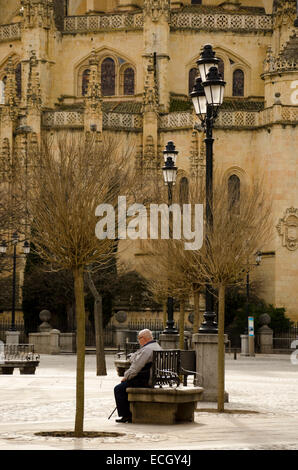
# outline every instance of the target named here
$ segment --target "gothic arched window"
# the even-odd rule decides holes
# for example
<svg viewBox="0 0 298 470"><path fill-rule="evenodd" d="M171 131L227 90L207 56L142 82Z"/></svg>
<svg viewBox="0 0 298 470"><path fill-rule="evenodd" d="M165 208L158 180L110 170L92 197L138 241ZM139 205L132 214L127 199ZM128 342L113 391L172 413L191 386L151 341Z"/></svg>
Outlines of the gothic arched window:
<svg viewBox="0 0 298 470"><path fill-rule="evenodd" d="M232 209L233 207L237 207L237 206L240 200L240 180L238 176L234 174L229 177L228 182L228 188L229 208Z"/></svg>
<svg viewBox="0 0 298 470"><path fill-rule="evenodd" d="M86 96L88 89L89 82L90 78L90 69L86 69L83 71L82 78L82 96Z"/></svg>
<svg viewBox="0 0 298 470"><path fill-rule="evenodd" d="M180 204L187 204L189 199L189 183L187 178L186 177L182 177L180 181L179 190L179 200Z"/></svg>
<svg viewBox="0 0 298 470"><path fill-rule="evenodd" d="M18 63L15 70L16 88L17 97L21 99L22 93L22 70L21 63Z"/></svg>
<svg viewBox="0 0 298 470"><path fill-rule="evenodd" d="M224 79L224 63L222 59L220 57L218 65L218 70L221 75L221 78Z"/></svg>
<svg viewBox="0 0 298 470"><path fill-rule="evenodd" d="M105 96L111 96L115 95L115 86L116 82L115 63L113 59L111 58L105 58L101 65L101 85L102 95Z"/></svg>
<svg viewBox="0 0 298 470"><path fill-rule="evenodd" d="M134 71L132 67L129 67L125 69L123 77L123 94L126 95L134 95L135 91L135 75Z"/></svg>
<svg viewBox="0 0 298 470"><path fill-rule="evenodd" d="M240 69L236 69L233 73L233 96L244 96L244 72Z"/></svg>
<svg viewBox="0 0 298 470"><path fill-rule="evenodd" d="M189 72L189 93L191 93L193 89L195 83L195 79L198 74L198 69L196 68L191 68Z"/></svg>

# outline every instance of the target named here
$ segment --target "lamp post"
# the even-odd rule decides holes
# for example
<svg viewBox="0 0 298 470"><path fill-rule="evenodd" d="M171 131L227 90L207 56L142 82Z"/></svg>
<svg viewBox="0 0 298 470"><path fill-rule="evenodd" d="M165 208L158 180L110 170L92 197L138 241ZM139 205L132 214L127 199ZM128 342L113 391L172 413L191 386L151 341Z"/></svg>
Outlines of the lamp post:
<svg viewBox="0 0 298 470"><path fill-rule="evenodd" d="M11 321L11 325L9 331L16 331L15 320L15 310L16 288L16 260L17 258L16 249L19 239L17 232L14 232L12 236L11 244L13 245L13 266L12 289L12 300ZM0 245L0 253L4 256L7 250L7 244L5 240L3 240ZM23 246L23 250L24 254L28 254L30 251L30 245L28 241L25 241Z"/></svg>
<svg viewBox="0 0 298 470"><path fill-rule="evenodd" d="M247 324L247 328L245 333L248 335L248 350L249 356L254 356L254 333L253 329L250 331L249 325L251 322L253 328L253 316L252 318L249 314L250 288L250 272L248 267L246 275L246 308ZM259 266L261 262L262 256L261 252L258 251L256 254L256 261L254 265ZM250 323L250 319L252 319L251 321Z"/></svg>
<svg viewBox="0 0 298 470"><path fill-rule="evenodd" d="M177 173L176 160L178 152L175 148L174 142L169 141L166 146L164 152L163 150L164 160L163 173L164 181L168 188L168 203L169 209L172 204L173 194L173 186L175 185ZM174 300L172 296L168 296L167 301L167 324L165 330L162 332L165 334L177 334L178 330L174 326ZM170 234L170 238L172 238L172 223L170 223L171 212L169 211Z"/></svg>
<svg viewBox="0 0 298 470"><path fill-rule="evenodd" d="M200 58L197 62L200 76L196 78L195 84L193 90L190 94L195 111L200 120L206 136L204 140L206 147L206 173L205 177L206 191L206 242L208 247L208 235L212 232L213 226L213 129L214 123L218 114L218 110L223 101L225 82L218 71L218 67L219 59L215 57L215 53L210 44L206 44L203 48ZM206 308L204 314L204 320L199 329L199 333L218 333L217 325L215 320L216 316L213 305L214 305L213 296L211 292L211 286L207 285L205 296Z"/></svg>

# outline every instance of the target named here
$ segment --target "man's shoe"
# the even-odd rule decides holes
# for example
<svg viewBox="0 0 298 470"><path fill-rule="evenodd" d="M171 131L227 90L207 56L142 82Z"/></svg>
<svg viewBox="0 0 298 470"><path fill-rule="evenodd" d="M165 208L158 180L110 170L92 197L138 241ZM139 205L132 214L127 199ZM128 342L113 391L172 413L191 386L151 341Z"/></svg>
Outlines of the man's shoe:
<svg viewBox="0 0 298 470"><path fill-rule="evenodd" d="M132 418L130 417L123 417L119 419L116 419L116 422L119 423L130 423L132 422Z"/></svg>

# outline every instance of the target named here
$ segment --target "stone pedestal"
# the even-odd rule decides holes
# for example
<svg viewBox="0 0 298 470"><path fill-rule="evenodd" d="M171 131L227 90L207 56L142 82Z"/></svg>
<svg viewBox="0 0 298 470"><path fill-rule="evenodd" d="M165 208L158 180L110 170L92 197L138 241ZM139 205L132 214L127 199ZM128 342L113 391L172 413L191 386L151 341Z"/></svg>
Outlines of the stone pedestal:
<svg viewBox="0 0 298 470"><path fill-rule="evenodd" d="M166 334L162 333L159 337L159 343L162 348L167 350L170 349L179 349L179 334Z"/></svg>
<svg viewBox="0 0 298 470"><path fill-rule="evenodd" d="M248 335L240 335L241 341L241 355L244 356L249 356L249 348Z"/></svg>
<svg viewBox="0 0 298 470"><path fill-rule="evenodd" d="M268 354L272 353L273 349L273 330L268 326L271 321L271 319L270 315L265 313L260 316L259 321L262 326L259 328L257 337L258 341L259 352L264 354Z"/></svg>
<svg viewBox="0 0 298 470"><path fill-rule="evenodd" d="M59 354L60 352L60 346L59 342L60 336L60 331L56 329L52 329L50 332L49 346L50 348L50 354Z"/></svg>
<svg viewBox="0 0 298 470"><path fill-rule="evenodd" d="M273 330L266 325L263 325L258 331L258 340L259 352L265 354L271 354L273 349Z"/></svg>
<svg viewBox="0 0 298 470"><path fill-rule="evenodd" d="M59 345L60 353L75 353L76 351L76 333L60 333Z"/></svg>
<svg viewBox="0 0 298 470"><path fill-rule="evenodd" d="M193 347L196 352L196 371L200 376L198 384L204 388L204 392L202 393L202 397L200 401L209 402L217 402L218 396L218 334L202 334L198 333L193 335L192 339ZM225 402L228 402L228 393L225 391ZM227 343L227 335L225 335L225 343Z"/></svg>
<svg viewBox="0 0 298 470"><path fill-rule="evenodd" d="M6 344L19 344L19 340L20 332L18 331L6 331Z"/></svg>

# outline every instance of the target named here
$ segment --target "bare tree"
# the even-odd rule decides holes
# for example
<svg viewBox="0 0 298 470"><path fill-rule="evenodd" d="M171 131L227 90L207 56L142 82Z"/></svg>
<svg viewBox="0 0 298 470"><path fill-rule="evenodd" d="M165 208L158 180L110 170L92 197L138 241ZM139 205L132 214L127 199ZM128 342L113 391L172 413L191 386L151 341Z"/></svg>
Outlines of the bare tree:
<svg viewBox="0 0 298 470"><path fill-rule="evenodd" d="M224 334L225 292L227 287L242 284L245 280L247 268L253 269L254 265L253 260L257 251L261 251L270 240L272 231L271 207L270 196L265 192L263 181L255 182L242 188L240 198L238 193L232 194L233 190L229 190L225 178L217 177L213 193L212 225L206 233L202 250L190 252L192 270L197 271L200 280L218 292L218 412L224 411Z"/></svg>
<svg viewBox="0 0 298 470"><path fill-rule="evenodd" d="M178 297L189 294L193 288L198 293L202 286L211 286L218 294L218 411L224 411L224 317L225 291L227 287L245 283L247 268L253 269L254 265L253 261L256 251L261 251L270 240L272 227L270 197L265 191L263 181L257 182L243 187L240 196L229 191L226 179L221 176L217 175L213 193L212 226L206 231L202 248L198 250L185 250L184 240L159 240L148 245L148 251L157 260L144 270L148 276L155 280L148 282L154 290L156 282L168 280L168 290ZM169 246L173 255L169 261L168 252ZM196 202L194 197L191 202Z"/></svg>
<svg viewBox="0 0 298 470"><path fill-rule="evenodd" d="M121 142L111 138L104 138L101 142L90 136L83 139L67 132L57 137L44 139L36 152L32 151L30 157L31 164L30 173L32 184L27 192L29 213L31 218L32 239L36 252L55 270L69 270L73 273L76 311L77 337L76 403L75 437L83 436L84 408L85 335L84 276L84 272L89 272L105 265L115 253L114 247L115 241L107 238L100 240L95 236L96 218L96 208L99 204L108 203L116 208L119 195L129 194L129 187L133 188L132 172L128 165L132 151L121 150Z"/></svg>

